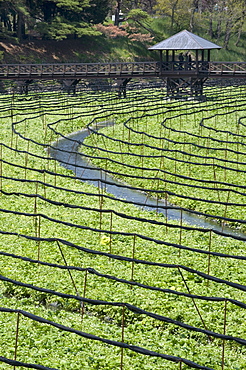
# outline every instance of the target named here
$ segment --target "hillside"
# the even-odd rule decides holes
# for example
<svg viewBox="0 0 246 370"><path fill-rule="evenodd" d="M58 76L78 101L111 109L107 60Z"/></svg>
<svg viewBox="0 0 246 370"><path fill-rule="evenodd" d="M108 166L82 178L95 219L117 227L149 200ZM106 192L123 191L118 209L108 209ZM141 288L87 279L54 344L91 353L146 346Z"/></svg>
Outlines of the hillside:
<svg viewBox="0 0 246 370"><path fill-rule="evenodd" d="M81 39L70 40L70 39L58 41L50 40L38 40L26 41L21 43L3 42L5 41L0 42L1 59L2 63L57 63L88 62L129 61L134 61L149 60L153 59L154 55L148 51L147 46L137 42L133 43L125 38L109 39L102 36L98 36L96 37L85 37Z"/></svg>
<svg viewBox="0 0 246 370"><path fill-rule="evenodd" d="M149 51L148 48L149 44L129 40L129 38L125 37L110 38L102 36L84 36L83 38L77 39L67 39L58 41L52 40L41 40L37 39L31 40L26 40L20 43L14 42L8 42L5 40L0 41L0 59L2 63L63 63L84 62L82 63L94 62L141 61L158 59L159 55ZM235 46L235 40L232 38L228 49L213 50L211 54L211 59L215 61L246 61L246 50L244 46L244 38L242 38L239 46ZM200 32L195 33L209 40L207 35ZM221 45L220 40L210 40ZM163 36L163 40L171 35L167 34Z"/></svg>

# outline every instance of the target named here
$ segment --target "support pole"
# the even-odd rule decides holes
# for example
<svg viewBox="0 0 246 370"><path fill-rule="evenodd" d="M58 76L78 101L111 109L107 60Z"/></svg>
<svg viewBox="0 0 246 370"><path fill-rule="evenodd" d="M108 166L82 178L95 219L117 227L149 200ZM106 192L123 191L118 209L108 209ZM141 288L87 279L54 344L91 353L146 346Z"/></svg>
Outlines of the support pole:
<svg viewBox="0 0 246 370"><path fill-rule="evenodd" d="M160 51L160 75L162 75L163 62L162 51L161 49Z"/></svg>
<svg viewBox="0 0 246 370"><path fill-rule="evenodd" d="M198 74L198 50L196 50L196 71Z"/></svg>

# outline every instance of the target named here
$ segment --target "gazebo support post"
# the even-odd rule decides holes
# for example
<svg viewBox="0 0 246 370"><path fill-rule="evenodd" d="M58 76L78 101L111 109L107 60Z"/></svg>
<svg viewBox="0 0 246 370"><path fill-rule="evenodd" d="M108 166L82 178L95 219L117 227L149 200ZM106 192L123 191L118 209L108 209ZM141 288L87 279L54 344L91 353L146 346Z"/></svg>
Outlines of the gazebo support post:
<svg viewBox="0 0 246 370"><path fill-rule="evenodd" d="M160 50L160 74L162 74L163 64L162 50Z"/></svg>
<svg viewBox="0 0 246 370"><path fill-rule="evenodd" d="M199 72L199 68L197 67L199 67L198 62L198 56L199 58L198 54L198 50L196 50L196 72L198 73Z"/></svg>
<svg viewBox="0 0 246 370"><path fill-rule="evenodd" d="M204 70L204 64L205 66L204 60L205 62L204 54L204 50L202 50L202 56L201 65L201 69Z"/></svg>
<svg viewBox="0 0 246 370"><path fill-rule="evenodd" d="M171 60L172 64L172 72L174 69L175 55L175 50L172 50L172 62Z"/></svg>

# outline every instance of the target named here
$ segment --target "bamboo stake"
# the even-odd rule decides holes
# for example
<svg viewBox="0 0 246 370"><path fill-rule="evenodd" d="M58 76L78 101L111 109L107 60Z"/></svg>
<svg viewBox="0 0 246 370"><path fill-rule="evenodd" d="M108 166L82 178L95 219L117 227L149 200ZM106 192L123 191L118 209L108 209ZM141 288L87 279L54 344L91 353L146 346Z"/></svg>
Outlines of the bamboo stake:
<svg viewBox="0 0 246 370"><path fill-rule="evenodd" d="M179 239L179 243L181 246L182 238L182 227L183 215L183 211L181 208L180 223L180 232ZM181 249L179 249L179 253L178 255L180 258L181 254Z"/></svg>
<svg viewBox="0 0 246 370"><path fill-rule="evenodd" d="M28 139L27 144L27 148L25 156L25 180L27 176L27 168L28 162L29 148L29 143L30 143Z"/></svg>
<svg viewBox="0 0 246 370"><path fill-rule="evenodd" d="M100 195L100 212L99 225L100 231L102 227L102 203L103 205L102 195Z"/></svg>
<svg viewBox="0 0 246 370"><path fill-rule="evenodd" d="M217 181L215 168L214 157L213 159L213 167L214 181ZM218 201L219 200L220 202L220 197L219 188L217 188ZM216 185L214 182L214 189Z"/></svg>
<svg viewBox="0 0 246 370"><path fill-rule="evenodd" d="M125 306L123 306L122 309L122 327L121 340L123 344L124 342L124 334L125 318ZM124 353L124 349L122 346L121 351L121 358L120 369L123 370L123 359Z"/></svg>
<svg viewBox="0 0 246 370"><path fill-rule="evenodd" d="M192 298L193 303L196 310L198 314L205 329L208 330L208 329L204 321L197 305L194 298ZM184 283L189 294L191 294L191 292L188 286L187 281L186 281L180 268L179 266L178 269ZM211 338L208 334L208 337L210 341L211 343L212 341L212 336Z"/></svg>
<svg viewBox="0 0 246 370"><path fill-rule="evenodd" d="M211 258L211 253L210 255L211 250L212 236L212 232L210 229L209 238L209 245L208 252L209 250L208 259L208 268L207 272L208 276L210 274ZM207 287L209 284L209 280L207 280Z"/></svg>
<svg viewBox="0 0 246 370"><path fill-rule="evenodd" d="M168 225L167 227L168 222L168 218L167 205L167 193L165 193L165 211L166 225L166 234L168 231Z"/></svg>
<svg viewBox="0 0 246 370"><path fill-rule="evenodd" d="M228 136L228 132L227 134L226 148L225 151L225 161L227 160L227 146ZM224 174L224 181L226 181L227 174L226 169L226 163L225 163Z"/></svg>
<svg viewBox="0 0 246 370"><path fill-rule="evenodd" d="M129 145L131 142L131 131L132 130L128 129L128 150L130 153L130 145Z"/></svg>
<svg viewBox="0 0 246 370"><path fill-rule="evenodd" d="M56 182L57 183L56 181L57 169L57 162L58 161L54 160L54 174L55 172L54 179L54 186L56 186Z"/></svg>
<svg viewBox="0 0 246 370"><path fill-rule="evenodd" d="M84 298L85 298L87 285L87 281L88 273L87 268L85 271L84 282L83 297ZM85 311L85 304L86 303L82 302L81 307L81 323L82 325Z"/></svg>
<svg viewBox="0 0 246 370"><path fill-rule="evenodd" d="M37 226L38 228L37 233L37 237L40 239L41 221L40 214L38 217L38 226ZM40 261L40 252L41 254L40 245L40 240L39 240L37 241L38 253L38 261Z"/></svg>
<svg viewBox="0 0 246 370"><path fill-rule="evenodd" d="M225 207L224 218L226 218L227 208L229 200L230 193L230 189L228 192L227 201ZM225 221L223 221L222 224L222 231L223 231L225 223Z"/></svg>
<svg viewBox="0 0 246 370"><path fill-rule="evenodd" d="M47 135L47 125L45 125L44 128L44 145L46 143ZM45 116L44 115L44 117L45 117Z"/></svg>
<svg viewBox="0 0 246 370"><path fill-rule="evenodd" d="M19 331L19 326L20 318L20 314L18 311L17 316L16 331L15 344L14 359L16 362L17 356L18 343ZM16 366L14 366L14 370L16 369Z"/></svg>
<svg viewBox="0 0 246 370"><path fill-rule="evenodd" d="M226 327L227 311L227 300L225 300L224 313L224 321L223 330L223 334L226 335ZM225 341L223 338L222 347L222 370L224 370L225 360L224 362L225 356Z"/></svg>
<svg viewBox="0 0 246 370"><path fill-rule="evenodd" d="M37 237L37 201L38 187L38 183L36 183L36 193L34 199L34 225L35 233L35 237Z"/></svg>
<svg viewBox="0 0 246 370"><path fill-rule="evenodd" d="M177 166L177 160L176 162L177 157L177 153L175 149L175 151L174 166L175 178L175 182L176 180Z"/></svg>
<svg viewBox="0 0 246 370"><path fill-rule="evenodd" d="M15 146L15 157L16 155L18 144L18 139L19 135L17 134L16 133Z"/></svg>
<svg viewBox="0 0 246 370"><path fill-rule="evenodd" d="M79 292L76 285L75 281L70 270L69 269L67 270L71 280L74 288L77 295L78 296L79 296ZM68 267L68 265L64 254L61 247L59 242L57 240L57 244L63 259L66 266Z"/></svg>
<svg viewBox="0 0 246 370"><path fill-rule="evenodd" d="M135 259L135 253L136 239L136 235L134 235L133 240L132 256L133 259ZM135 265L133 260L132 262L131 277L131 281L133 281L134 277L134 269Z"/></svg>
<svg viewBox="0 0 246 370"><path fill-rule="evenodd" d="M144 160L144 143L143 132L142 135L142 141L141 152L141 156L142 170L142 176L143 178L143 174Z"/></svg>
<svg viewBox="0 0 246 370"><path fill-rule="evenodd" d="M110 217L110 248L109 252L111 255L112 251L112 234L113 220L113 213L111 210Z"/></svg>
<svg viewBox="0 0 246 370"><path fill-rule="evenodd" d="M44 188L44 197L46 197L46 174L45 169L43 173Z"/></svg>
<svg viewBox="0 0 246 370"><path fill-rule="evenodd" d="M11 117L11 124L13 124L13 119L14 113L13 115L13 110L12 101L11 103L10 115Z"/></svg>
<svg viewBox="0 0 246 370"><path fill-rule="evenodd" d="M2 182L3 170L2 155L2 143L0 143L0 195L2 195Z"/></svg>

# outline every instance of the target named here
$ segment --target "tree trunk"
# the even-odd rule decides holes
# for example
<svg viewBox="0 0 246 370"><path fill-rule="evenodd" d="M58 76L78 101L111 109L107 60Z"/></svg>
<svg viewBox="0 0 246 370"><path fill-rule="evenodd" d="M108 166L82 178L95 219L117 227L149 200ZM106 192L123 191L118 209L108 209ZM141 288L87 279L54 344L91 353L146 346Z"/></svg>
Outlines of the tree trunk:
<svg viewBox="0 0 246 370"><path fill-rule="evenodd" d="M173 29L174 23L174 19L176 7L178 2L178 0L176 0L176 2L172 5L171 14L171 32Z"/></svg>
<svg viewBox="0 0 246 370"><path fill-rule="evenodd" d="M240 27L237 34L237 39L235 45L238 46L241 36L242 30L242 26L244 25L240 26Z"/></svg>
<svg viewBox="0 0 246 370"><path fill-rule="evenodd" d="M230 19L228 19L226 23L226 28L224 40L224 48L226 49L228 48L228 44L230 39L232 28L232 23Z"/></svg>
<svg viewBox="0 0 246 370"><path fill-rule="evenodd" d="M213 37L213 24L212 13L210 13L211 17L210 15L209 24L209 29L208 33L211 38Z"/></svg>
<svg viewBox="0 0 246 370"><path fill-rule="evenodd" d="M43 9L44 22L50 22L54 16L55 12L56 5L48 2L44 2L42 11Z"/></svg>
<svg viewBox="0 0 246 370"><path fill-rule="evenodd" d="M120 24L119 20L121 7L121 0L118 0L117 2L117 6L115 10L115 18L114 25L118 27L119 27L119 22Z"/></svg>
<svg viewBox="0 0 246 370"><path fill-rule="evenodd" d="M191 12L190 21L190 32L193 32L194 24L195 9L194 7Z"/></svg>
<svg viewBox="0 0 246 370"><path fill-rule="evenodd" d="M17 32L17 18L15 13L13 16L13 31L16 32Z"/></svg>
<svg viewBox="0 0 246 370"><path fill-rule="evenodd" d="M219 19L217 25L216 34L216 38L219 39L221 35L221 19Z"/></svg>
<svg viewBox="0 0 246 370"><path fill-rule="evenodd" d="M221 36L222 24L224 18L225 18L227 11L225 11L226 7L226 3L225 0L222 0L218 2L218 21L216 29L216 37L218 40Z"/></svg>
<svg viewBox="0 0 246 370"><path fill-rule="evenodd" d="M17 37L19 41L22 41L25 36L25 26L24 17L22 13L20 12L18 12L17 17Z"/></svg>
<svg viewBox="0 0 246 370"><path fill-rule="evenodd" d="M237 39L235 45L238 46L241 36L242 31L244 24L246 11L243 10L240 24L237 35Z"/></svg>

